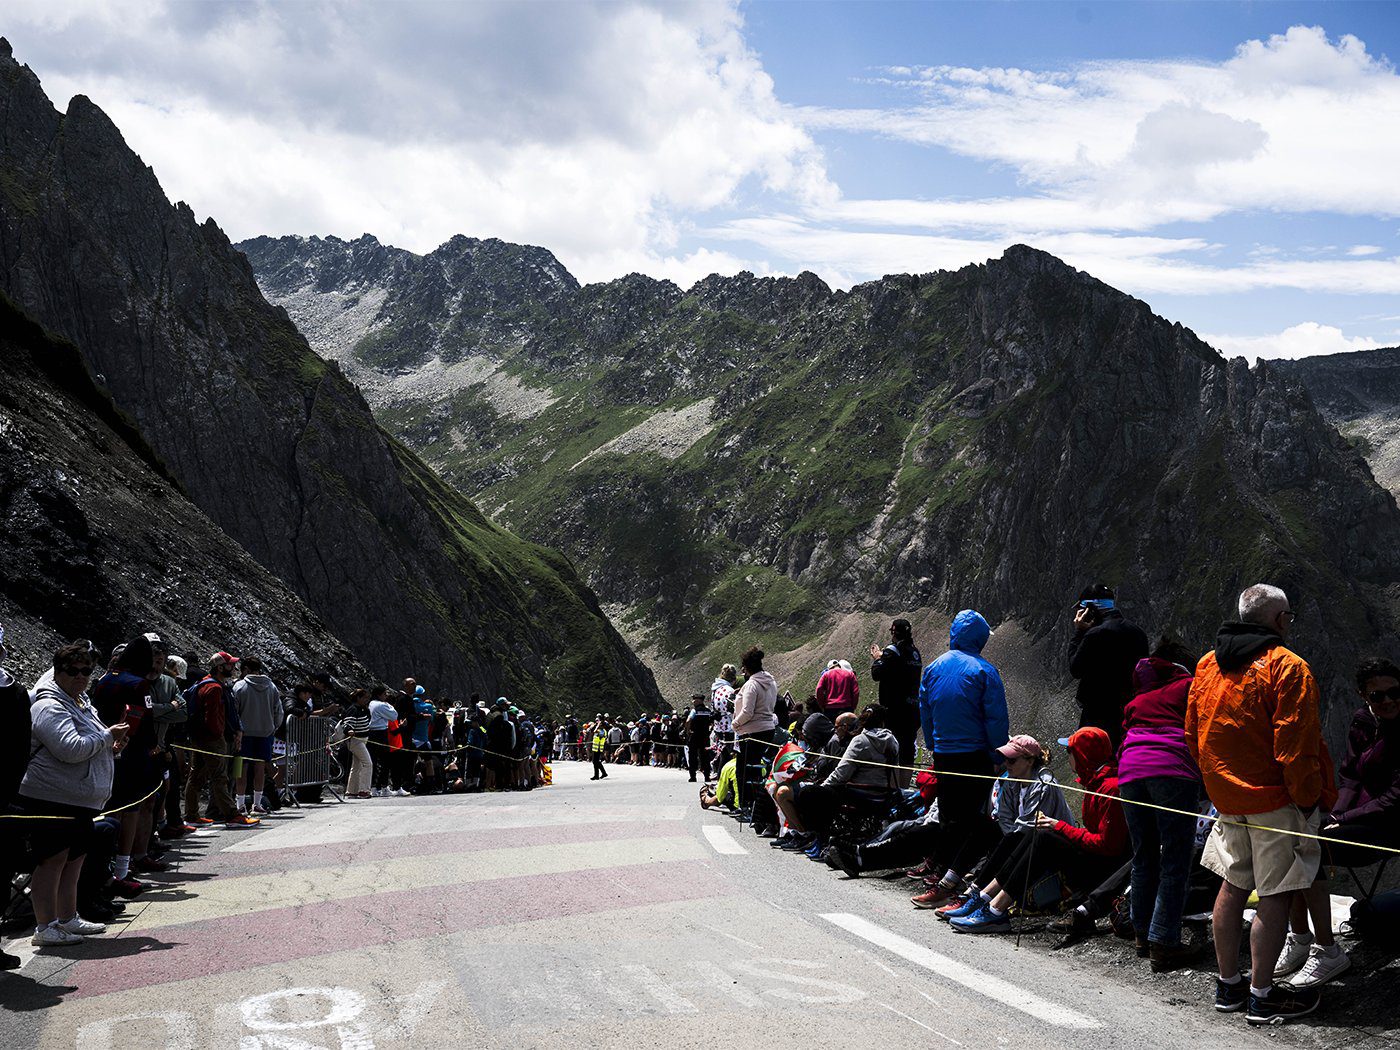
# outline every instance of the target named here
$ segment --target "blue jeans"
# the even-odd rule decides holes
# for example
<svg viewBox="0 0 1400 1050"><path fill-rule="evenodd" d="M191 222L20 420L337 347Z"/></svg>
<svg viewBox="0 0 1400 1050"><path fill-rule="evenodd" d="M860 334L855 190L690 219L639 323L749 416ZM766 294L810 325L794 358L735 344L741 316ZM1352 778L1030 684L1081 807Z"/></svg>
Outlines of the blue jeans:
<svg viewBox="0 0 1400 1050"><path fill-rule="evenodd" d="M1126 820L1133 845L1130 898L1132 923L1138 936L1155 944L1174 946L1180 943L1183 910L1191 866L1196 817L1151 809L1134 803L1145 802L1195 813L1200 786L1194 781L1172 777L1152 777L1120 784Z"/></svg>

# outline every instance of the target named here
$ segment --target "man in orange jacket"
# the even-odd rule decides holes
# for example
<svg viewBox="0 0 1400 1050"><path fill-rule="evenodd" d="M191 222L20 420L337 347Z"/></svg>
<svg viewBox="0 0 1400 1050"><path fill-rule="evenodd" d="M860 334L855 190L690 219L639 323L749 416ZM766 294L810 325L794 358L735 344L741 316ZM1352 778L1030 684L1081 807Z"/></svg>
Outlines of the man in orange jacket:
<svg viewBox="0 0 1400 1050"><path fill-rule="evenodd" d="M1280 1024L1318 1008L1318 990L1273 985L1273 972L1286 937L1291 896L1311 885L1320 865L1320 843L1300 835L1317 834L1324 786L1325 755L1319 716L1319 690L1307 663L1284 645L1294 618L1287 595L1277 587L1258 583L1239 597L1239 620L1222 625L1215 649L1201 660L1188 696L1184 734L1201 771L1206 791L1221 815L1203 851L1202 864L1224 879L1214 910L1213 925L1219 972L1215 1007L1225 1013L1245 1009L1250 1024ZM1258 891L1259 903L1250 934L1252 969L1248 985L1238 971L1243 911L1252 889Z"/></svg>

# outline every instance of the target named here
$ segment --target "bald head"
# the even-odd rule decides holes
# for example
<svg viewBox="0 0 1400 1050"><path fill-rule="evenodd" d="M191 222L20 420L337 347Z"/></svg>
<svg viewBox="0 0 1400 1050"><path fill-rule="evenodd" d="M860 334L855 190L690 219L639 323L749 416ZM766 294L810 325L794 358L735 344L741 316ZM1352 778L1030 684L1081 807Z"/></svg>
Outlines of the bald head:
<svg viewBox="0 0 1400 1050"><path fill-rule="evenodd" d="M839 715L835 722L836 734L844 738L852 736L859 730L860 722L859 717L853 712L846 712Z"/></svg>

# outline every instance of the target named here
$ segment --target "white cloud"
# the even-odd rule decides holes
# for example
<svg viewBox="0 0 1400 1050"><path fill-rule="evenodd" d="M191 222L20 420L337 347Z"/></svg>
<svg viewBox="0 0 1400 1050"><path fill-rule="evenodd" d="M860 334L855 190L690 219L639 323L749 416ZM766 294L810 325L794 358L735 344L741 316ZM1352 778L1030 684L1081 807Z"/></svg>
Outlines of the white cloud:
<svg viewBox="0 0 1400 1050"><path fill-rule="evenodd" d="M1267 335L1238 335L1204 334L1200 337L1227 357L1242 356L1252 359L1293 359L1318 355L1374 349L1386 344L1367 337L1346 337L1339 328L1310 321L1295 325L1275 334Z"/></svg>
<svg viewBox="0 0 1400 1050"><path fill-rule="evenodd" d="M1348 256L1359 257L1370 256L1382 253L1383 249L1379 246L1373 245L1360 244L1349 247L1346 253Z"/></svg>
<svg viewBox="0 0 1400 1050"><path fill-rule="evenodd" d="M814 206L837 198L813 139L780 105L758 58L744 43L741 20L733 4L162 4L123 2L64 5L20 0L7 6L7 27L19 58L32 65L59 106L71 93L86 93L110 114L171 195L216 218L235 239L265 232L374 233L387 242L424 252L459 232L546 245L584 280L636 269L682 275L706 264L762 268L715 252L676 253L677 219L727 206L743 188Z"/></svg>

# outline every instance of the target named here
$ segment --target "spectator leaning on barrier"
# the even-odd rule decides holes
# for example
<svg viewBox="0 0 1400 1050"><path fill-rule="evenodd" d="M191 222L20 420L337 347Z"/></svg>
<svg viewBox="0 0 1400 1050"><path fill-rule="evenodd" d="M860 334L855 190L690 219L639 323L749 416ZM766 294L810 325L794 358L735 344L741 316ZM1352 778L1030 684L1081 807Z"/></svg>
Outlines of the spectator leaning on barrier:
<svg viewBox="0 0 1400 1050"><path fill-rule="evenodd" d="M759 784L752 770L770 756L768 745L772 743L778 723L776 712L778 686L772 675L763 669L764 651L754 645L743 654L740 664L747 678L735 697L733 725L738 756L738 789L741 809L752 805L752 793Z"/></svg>
<svg viewBox="0 0 1400 1050"><path fill-rule="evenodd" d="M1009 721L1004 686L998 670L980 654L991 635L986 619L971 609L958 612L950 627L949 650L925 668L917 695L926 743L933 753L935 770L940 773L938 786L941 829L938 854L933 859L932 874L943 873L933 891L945 900L955 893L960 874L953 862L962 844L974 835L974 826L985 810L998 749L1008 741Z"/></svg>
<svg viewBox="0 0 1400 1050"><path fill-rule="evenodd" d="M923 669L922 656L913 641L911 624L907 619L899 618L892 621L889 631L891 642L882 649L874 643L870 648L872 662L870 674L878 686L877 703L886 711L891 729L899 743L899 765L912 768L920 724L919 700L920 678ZM903 774L907 780L907 767Z"/></svg>
<svg viewBox="0 0 1400 1050"><path fill-rule="evenodd" d="M1324 747L1320 729L1318 688L1308 664L1285 646L1294 618L1287 595L1277 587L1259 583L1240 594L1237 619L1221 626L1215 649L1201 660L1189 692L1185 724L1186 740L1220 816L1203 852L1202 863L1224 879L1214 910L1213 925L1219 973L1215 1006L1222 1012L1246 1011L1246 1019L1253 1024L1279 1023L1314 1011L1321 1000L1317 989L1294 989L1273 983L1274 969L1285 941L1291 894L1311 887L1322 859L1319 842L1294 833L1317 834L1324 787ZM1239 972L1239 954L1243 913L1251 890L1258 890L1258 907L1250 932L1252 968L1248 985Z"/></svg>
<svg viewBox="0 0 1400 1050"><path fill-rule="evenodd" d="M1068 668L1071 676L1078 680L1076 698L1081 711L1079 726L1096 726L1108 732L1116 752L1122 741L1124 704L1132 693L1132 677L1137 661L1148 656L1148 641L1144 631L1124 618L1117 606L1115 592L1104 584L1094 584L1082 591L1074 615L1074 632L1068 647Z"/></svg>

